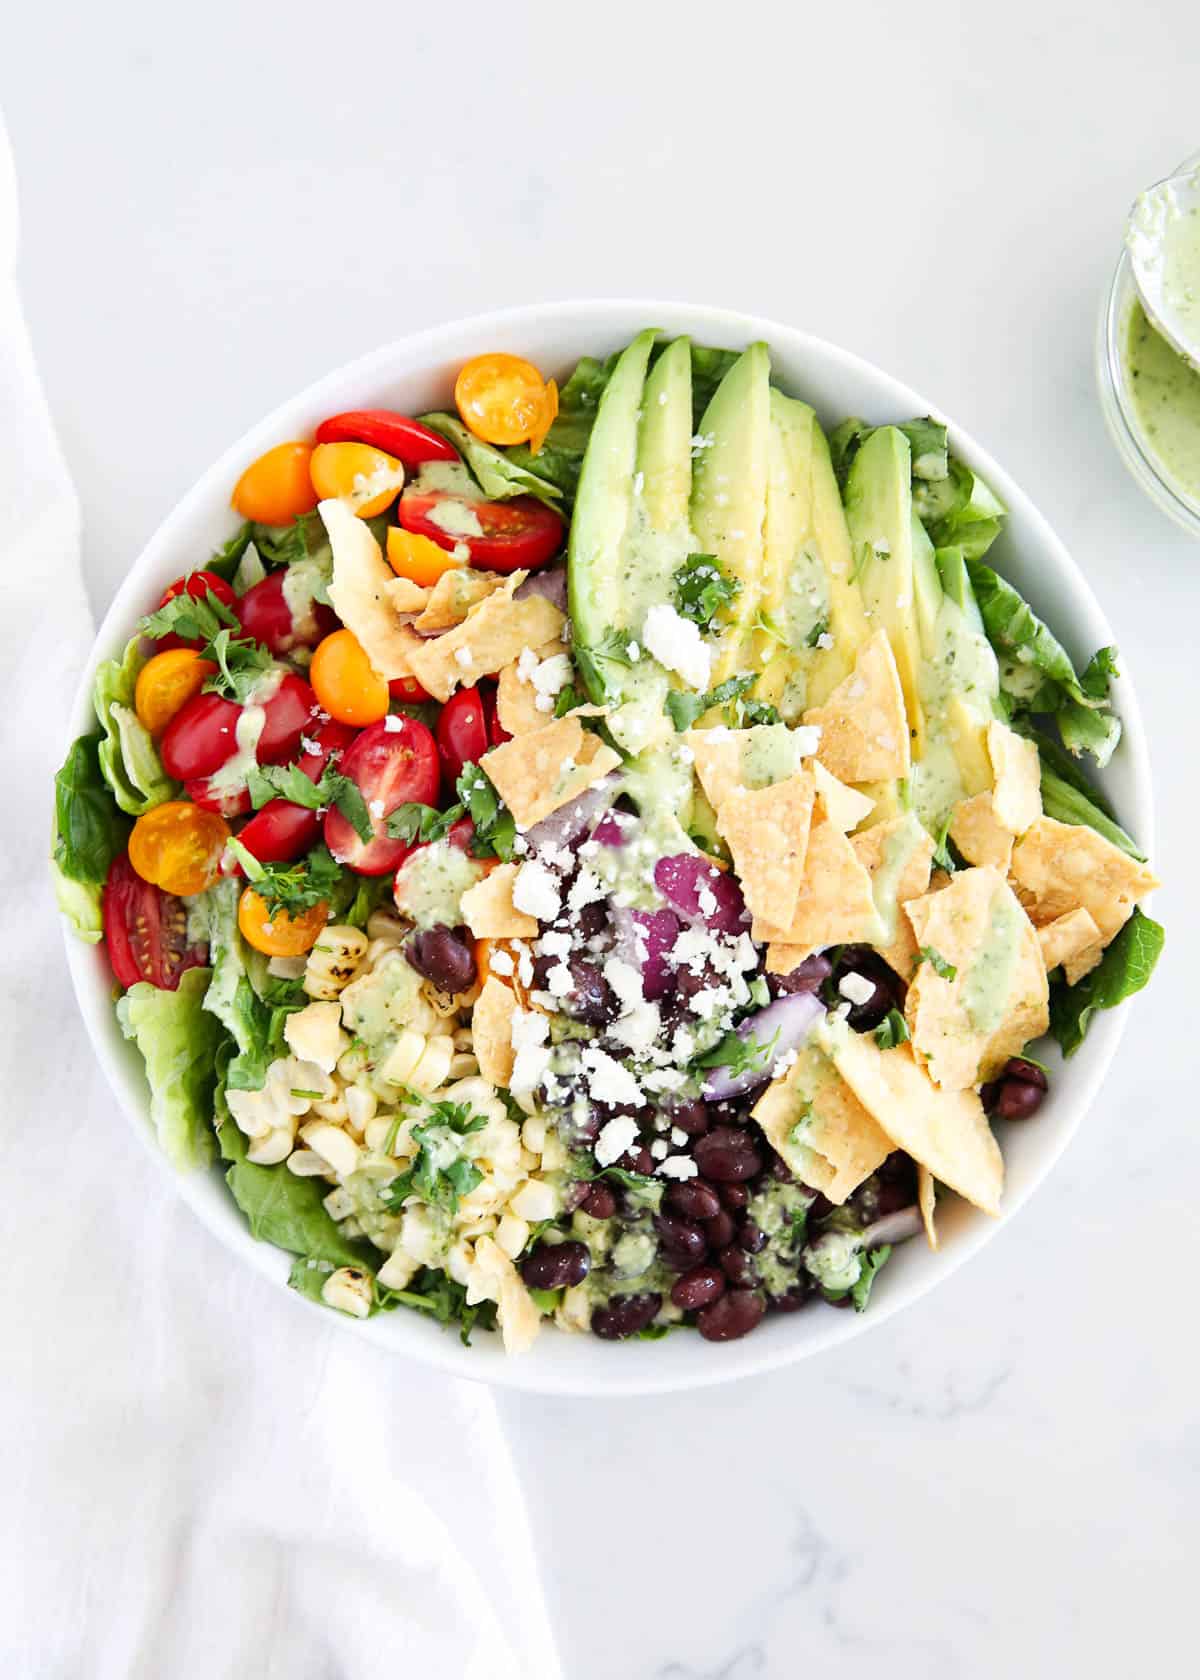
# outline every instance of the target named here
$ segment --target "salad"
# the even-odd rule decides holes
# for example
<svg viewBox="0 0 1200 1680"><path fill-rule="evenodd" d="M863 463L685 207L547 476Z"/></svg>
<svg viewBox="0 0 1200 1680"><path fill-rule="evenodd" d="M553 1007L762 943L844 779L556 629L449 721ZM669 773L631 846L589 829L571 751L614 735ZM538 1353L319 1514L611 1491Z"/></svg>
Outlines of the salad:
<svg viewBox="0 0 1200 1680"><path fill-rule="evenodd" d="M123 653L98 668L94 730L75 741L57 778L53 868L61 907L81 937L105 945L122 1030L144 1059L156 1135L179 1169L219 1166L254 1235L291 1253L295 1289L354 1317L407 1308L524 1350L542 1329L644 1340L691 1328L711 1342L740 1338L776 1312L866 1307L895 1244L921 1234L936 1248L943 1197L998 1212L1005 1168L993 1126L1031 1121L1052 1079L1037 1041L1077 1051L1094 1016L1146 985L1164 936L1138 904L1158 883L1084 767L1108 763L1121 732L1109 698L1117 651L1101 648L1082 669L987 557L1006 510L927 416L877 426L847 418L827 437L811 406L773 384L767 345L726 352L645 333L604 363L585 356L561 388L512 354L476 356L457 375L453 408L415 418L380 409L339 414L252 462L231 491L241 528L148 607Z"/></svg>

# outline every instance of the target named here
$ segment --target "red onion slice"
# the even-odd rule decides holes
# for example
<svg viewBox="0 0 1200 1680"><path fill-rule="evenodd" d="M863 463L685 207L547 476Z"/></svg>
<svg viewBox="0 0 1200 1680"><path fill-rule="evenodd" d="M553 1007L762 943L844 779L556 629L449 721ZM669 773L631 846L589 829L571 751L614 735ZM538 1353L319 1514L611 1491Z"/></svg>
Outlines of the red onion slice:
<svg viewBox="0 0 1200 1680"><path fill-rule="evenodd" d="M753 1058L752 1065L737 1073L722 1065L707 1069L700 1093L708 1100L720 1101L735 1097L768 1081L775 1066L783 1056L802 1045L816 1021L826 1012L819 998L808 992L800 992L780 998L743 1020L735 1030L739 1038L760 1048L762 1054Z"/></svg>
<svg viewBox="0 0 1200 1680"><path fill-rule="evenodd" d="M515 590L514 599L520 601L532 596L540 596L550 601L564 613L567 609L567 578L565 569L557 568L533 573Z"/></svg>
<svg viewBox="0 0 1200 1680"><path fill-rule="evenodd" d="M918 1234L923 1225L919 1207L914 1204L894 1211L877 1220L863 1231L861 1241L864 1248L902 1242Z"/></svg>
<svg viewBox="0 0 1200 1680"><path fill-rule="evenodd" d="M740 886L733 876L722 871L700 853L690 853L660 858L655 864L654 875L655 883L664 897L686 922L706 927L709 931L736 934L746 930L749 920Z"/></svg>
<svg viewBox="0 0 1200 1680"><path fill-rule="evenodd" d="M613 904L609 916L616 934L615 954L641 973L644 996L650 1001L660 998L670 989L674 971L668 959L680 931L679 918L669 909L649 912Z"/></svg>
<svg viewBox="0 0 1200 1680"><path fill-rule="evenodd" d="M597 815L604 810L614 795L619 779L615 776L608 776L528 829L525 836L530 852L546 846L563 846L570 845L583 838Z"/></svg>

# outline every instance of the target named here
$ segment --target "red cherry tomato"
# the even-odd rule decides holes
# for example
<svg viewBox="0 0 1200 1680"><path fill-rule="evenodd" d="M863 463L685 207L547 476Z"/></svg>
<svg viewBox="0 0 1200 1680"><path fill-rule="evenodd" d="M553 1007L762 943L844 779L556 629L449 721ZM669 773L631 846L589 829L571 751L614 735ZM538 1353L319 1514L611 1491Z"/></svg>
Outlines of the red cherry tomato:
<svg viewBox="0 0 1200 1680"><path fill-rule="evenodd" d="M227 819L247 814L251 808L250 790L244 781L229 787L222 785L217 775L210 777L187 779L182 786L185 797L203 809L217 814Z"/></svg>
<svg viewBox="0 0 1200 1680"><path fill-rule="evenodd" d="M184 592L194 598L203 600L209 591L237 616L238 610L238 597L226 581L210 571L200 570L176 579L163 593L158 604L160 608ZM185 647L199 649L204 645L200 639L185 639L173 633L154 640L157 653Z"/></svg>
<svg viewBox="0 0 1200 1680"><path fill-rule="evenodd" d="M108 954L117 981L125 989L142 980L162 989L175 990L184 971L207 961L207 947L187 944L187 909L184 901L139 878L125 854L113 860L102 896L103 923Z"/></svg>
<svg viewBox="0 0 1200 1680"><path fill-rule="evenodd" d="M413 677L405 676L392 679L388 683L390 697L413 705L433 698Z"/></svg>
<svg viewBox="0 0 1200 1680"><path fill-rule="evenodd" d="M477 687L469 687L457 691L441 710L436 723L436 738L446 783L453 788L466 762L476 762L487 751L489 744L484 698Z"/></svg>
<svg viewBox="0 0 1200 1680"><path fill-rule="evenodd" d="M561 549L566 529L558 514L532 497L519 497L504 503L461 498L443 492L427 493L411 492L401 496L398 506L399 524L407 530L429 538L448 551L462 541L469 551L469 564L478 569L508 574L519 569L535 570L551 559ZM482 528L481 536L461 535L446 529L429 516L445 503L456 503L474 515Z"/></svg>
<svg viewBox="0 0 1200 1680"><path fill-rule="evenodd" d="M496 685L488 682L480 685L489 745L495 747L512 738L511 734L499 722Z"/></svg>
<svg viewBox="0 0 1200 1680"><path fill-rule="evenodd" d="M262 703L266 718L257 744L256 755L258 762L264 764L282 763L291 760L303 736L312 728L319 711L311 685L291 672L285 674L274 694Z"/></svg>
<svg viewBox="0 0 1200 1680"><path fill-rule="evenodd" d="M241 708L235 701L214 693L202 693L187 701L166 727L160 745L160 754L167 774L180 782L209 777L237 750L236 730Z"/></svg>
<svg viewBox="0 0 1200 1680"><path fill-rule="evenodd" d="M321 829L321 819L315 811L279 798L268 802L239 831L237 838L248 851L262 862L284 862L300 856L316 845ZM310 738L314 750L303 753L296 763L308 778L316 783L330 759L338 757L354 741L357 731L345 725L331 721L318 728Z"/></svg>
<svg viewBox="0 0 1200 1680"><path fill-rule="evenodd" d="M244 634L262 643L276 656L284 655L298 647L315 647L320 640L339 626L336 616L329 607L314 601L299 619L295 619L284 592L286 568L272 573L250 588L240 600L238 610Z"/></svg>
<svg viewBox="0 0 1200 1680"><path fill-rule="evenodd" d="M402 716L383 719L363 730L340 760L339 770L354 781L370 809L375 838L365 843L338 809L329 809L324 820L324 840L334 856L362 875L381 875L393 871L407 854L409 845L386 835L386 818L400 805L411 802L435 804L440 781L437 745L431 731L419 721Z"/></svg>
<svg viewBox="0 0 1200 1680"><path fill-rule="evenodd" d="M458 461L458 451L443 437L410 418L390 410L378 409L340 413L322 422L316 431L317 444L347 441L361 442L381 450L408 465L416 465L428 461Z"/></svg>

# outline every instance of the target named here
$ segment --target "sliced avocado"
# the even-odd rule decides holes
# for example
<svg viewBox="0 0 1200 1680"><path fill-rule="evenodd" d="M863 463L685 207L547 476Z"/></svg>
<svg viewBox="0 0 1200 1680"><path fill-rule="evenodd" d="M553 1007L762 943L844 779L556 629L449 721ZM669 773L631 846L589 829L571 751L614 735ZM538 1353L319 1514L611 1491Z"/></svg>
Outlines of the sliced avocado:
<svg viewBox="0 0 1200 1680"><path fill-rule="evenodd" d="M937 648L937 621L943 604L944 592L933 546L922 524L914 511L911 518L913 565L914 596L920 641L923 657L929 659Z"/></svg>
<svg viewBox="0 0 1200 1680"><path fill-rule="evenodd" d="M670 344L657 359L645 383L637 460L641 481L641 495L647 521L653 531L665 533L688 524L692 481L692 369L690 340L681 337Z"/></svg>
<svg viewBox="0 0 1200 1680"><path fill-rule="evenodd" d="M700 435L706 440L694 464L691 521L700 552L715 554L728 574L742 585L726 613L720 646L713 664L713 686L748 667L753 649L753 627L759 611L764 548L770 425L769 358L766 344L754 343L743 353L721 381L700 422Z"/></svg>
<svg viewBox="0 0 1200 1680"><path fill-rule="evenodd" d="M639 418L654 331L650 329L637 336L620 357L600 401L581 470L568 547L568 595L576 646L586 652L601 648L613 629L623 629L621 614L625 594L621 584L626 534L631 520L639 438ZM610 662L586 658L579 666L592 699L600 704L606 697L605 675Z"/></svg>
<svg viewBox="0 0 1200 1680"><path fill-rule="evenodd" d="M846 482L845 507L857 577L866 609L873 624L887 629L905 698L914 758L919 758L923 749L924 720L920 694L921 647L915 603L913 563L913 521L910 444L899 428L888 426L873 430L853 459Z"/></svg>
<svg viewBox="0 0 1200 1680"><path fill-rule="evenodd" d="M979 634L985 634L983 619L973 589L962 548L955 546L936 549L935 558L945 595L959 606L966 617L971 629Z"/></svg>

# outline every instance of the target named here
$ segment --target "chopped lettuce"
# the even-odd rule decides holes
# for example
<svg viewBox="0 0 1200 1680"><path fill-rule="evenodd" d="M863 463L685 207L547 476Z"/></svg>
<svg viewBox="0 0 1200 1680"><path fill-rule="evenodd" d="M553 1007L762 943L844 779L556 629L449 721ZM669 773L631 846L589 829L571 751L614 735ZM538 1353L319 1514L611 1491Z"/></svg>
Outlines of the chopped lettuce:
<svg viewBox="0 0 1200 1680"><path fill-rule="evenodd" d="M956 459L949 458L947 474L914 487L914 506L936 548L954 546L961 548L968 562L980 560L1001 532L1008 511L985 481Z"/></svg>
<svg viewBox="0 0 1200 1680"><path fill-rule="evenodd" d="M282 1031L288 1014L306 998L289 1004L266 1001L255 987L254 975L266 990L266 964L257 963L237 927L238 881L228 879L211 888L193 903L188 934L208 941L212 974L203 1005L224 1026L237 1048L224 1070L224 1083L235 1089L257 1090L263 1087L271 1061L287 1052Z"/></svg>
<svg viewBox="0 0 1200 1680"><path fill-rule="evenodd" d="M1052 982L1050 994L1050 1032L1067 1056L1074 1054L1083 1042L1096 1011L1115 1007L1145 987L1151 976L1164 944L1165 935L1163 927L1136 907L1128 921L1107 948L1098 966L1073 986L1068 986L1061 979Z"/></svg>
<svg viewBox="0 0 1200 1680"><path fill-rule="evenodd" d="M122 659L102 661L97 671L93 694L94 709L105 736L98 745L98 766L121 810L136 817L174 796L178 785L165 774L154 741L134 711L134 693L137 676L146 661L140 650L140 638L134 637L127 645Z"/></svg>
<svg viewBox="0 0 1200 1680"><path fill-rule="evenodd" d="M223 1038L219 1022L203 1007L210 980L209 970L197 968L185 970L175 991L162 990L144 982L136 982L117 1002L116 1011L124 1036L135 1041L145 1063L150 1092L150 1113L160 1145L173 1165L183 1170L207 1164L213 1157L212 1114L217 1052Z"/></svg>
<svg viewBox="0 0 1200 1680"><path fill-rule="evenodd" d="M102 907L102 889L100 885L73 879L66 875L53 857L50 868L57 907L81 940L91 944L98 943L103 936Z"/></svg>
<svg viewBox="0 0 1200 1680"><path fill-rule="evenodd" d="M912 474L915 493L920 494L923 484L947 480L950 470L947 426L929 416L896 423L896 428L906 436L910 445ZM843 487L853 459L875 428L860 418L852 417L843 421L829 436L830 453L838 481Z"/></svg>
<svg viewBox="0 0 1200 1680"><path fill-rule="evenodd" d="M445 437L458 449L486 497L501 500L523 495L531 495L553 507L562 500L563 491L560 485L540 476L508 454L476 438L460 420L448 414L435 412L421 416L421 423Z"/></svg>

